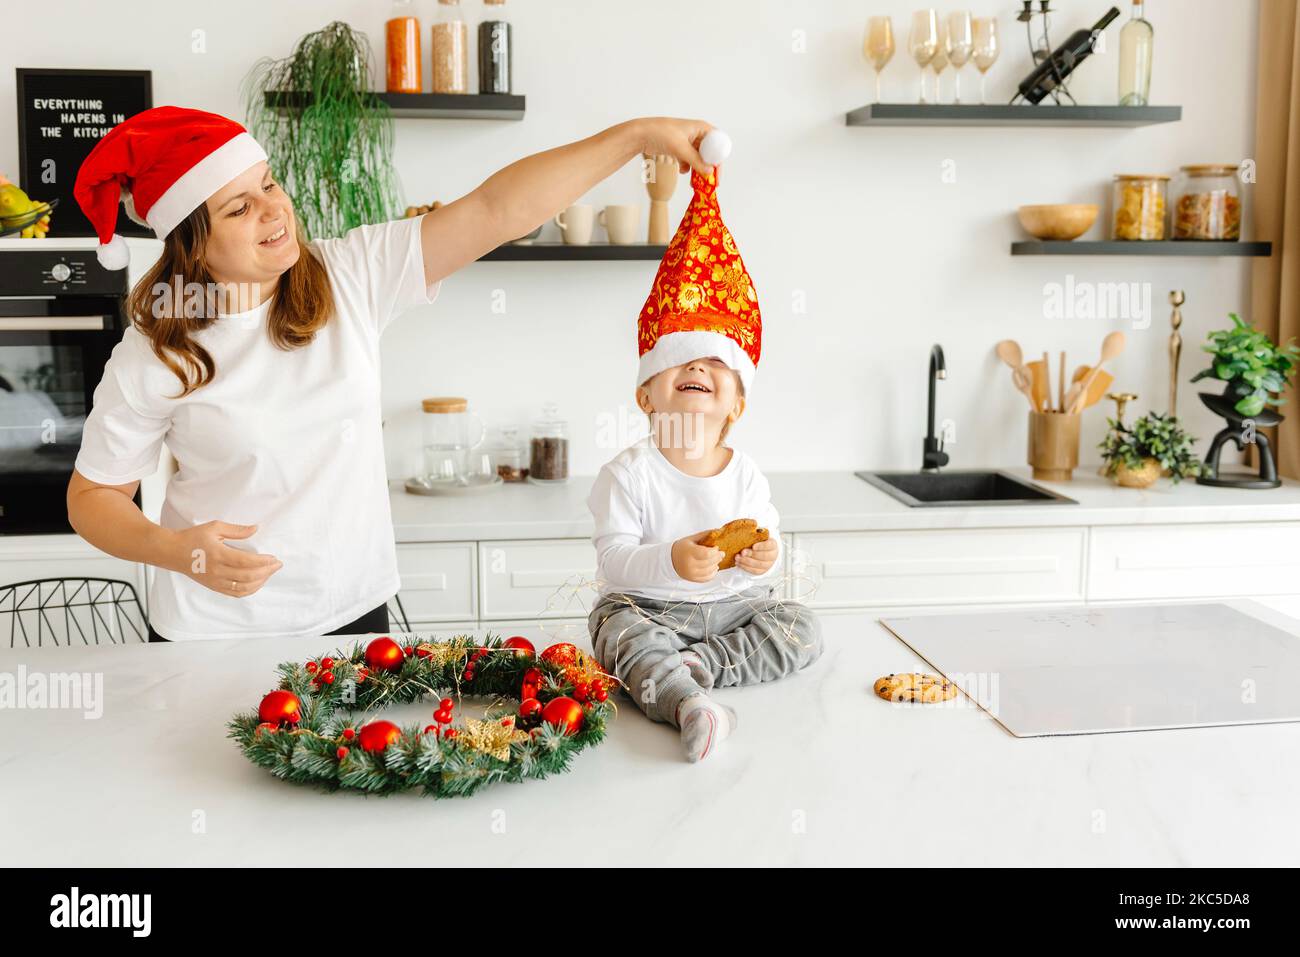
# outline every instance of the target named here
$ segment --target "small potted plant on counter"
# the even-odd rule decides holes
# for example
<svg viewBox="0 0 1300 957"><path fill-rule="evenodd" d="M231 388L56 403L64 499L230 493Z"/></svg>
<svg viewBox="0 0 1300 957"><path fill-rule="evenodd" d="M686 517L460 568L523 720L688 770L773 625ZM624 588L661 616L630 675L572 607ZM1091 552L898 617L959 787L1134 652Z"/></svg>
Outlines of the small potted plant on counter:
<svg viewBox="0 0 1300 957"><path fill-rule="evenodd" d="M1210 332L1203 350L1212 354L1211 365L1194 376L1191 382L1213 377L1226 383L1222 394L1200 392L1201 402L1229 423L1213 439L1198 483L1210 485L1249 488L1271 488L1280 486L1269 438L1257 429L1279 424L1284 418L1272 408L1284 404L1281 396L1300 359L1300 350L1291 342L1279 347L1263 332L1253 327L1234 313L1230 315L1234 328ZM1258 449L1259 475L1240 477L1219 476L1218 460L1226 442L1233 442L1239 450L1253 444Z"/></svg>
<svg viewBox="0 0 1300 957"><path fill-rule="evenodd" d="M1108 475L1123 487L1146 488L1166 472L1174 482L1200 474L1200 464L1192 452L1193 437L1188 436L1174 416L1151 412L1126 426L1118 419L1108 419L1109 431L1100 446Z"/></svg>

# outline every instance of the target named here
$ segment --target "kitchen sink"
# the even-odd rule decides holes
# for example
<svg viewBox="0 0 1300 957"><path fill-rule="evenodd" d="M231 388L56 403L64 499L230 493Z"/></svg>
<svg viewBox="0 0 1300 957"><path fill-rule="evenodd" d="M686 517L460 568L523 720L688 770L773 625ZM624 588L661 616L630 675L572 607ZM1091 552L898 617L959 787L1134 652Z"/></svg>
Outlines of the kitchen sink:
<svg viewBox="0 0 1300 957"><path fill-rule="evenodd" d="M865 471L854 472L857 476L909 507L949 507L1078 504L1073 500L1033 483L1000 471L978 470L949 470L912 472L890 471L879 472Z"/></svg>

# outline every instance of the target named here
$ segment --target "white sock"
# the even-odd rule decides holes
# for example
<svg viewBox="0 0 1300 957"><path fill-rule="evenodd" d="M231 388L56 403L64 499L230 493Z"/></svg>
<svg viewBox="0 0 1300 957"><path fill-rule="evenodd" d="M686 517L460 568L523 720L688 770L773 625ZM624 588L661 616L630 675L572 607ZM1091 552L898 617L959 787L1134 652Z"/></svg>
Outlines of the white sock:
<svg viewBox="0 0 1300 957"><path fill-rule="evenodd" d="M736 713L733 709L717 703L703 693L687 696L678 707L677 716L684 753L688 762L695 763L709 756L720 743L728 737L738 724Z"/></svg>

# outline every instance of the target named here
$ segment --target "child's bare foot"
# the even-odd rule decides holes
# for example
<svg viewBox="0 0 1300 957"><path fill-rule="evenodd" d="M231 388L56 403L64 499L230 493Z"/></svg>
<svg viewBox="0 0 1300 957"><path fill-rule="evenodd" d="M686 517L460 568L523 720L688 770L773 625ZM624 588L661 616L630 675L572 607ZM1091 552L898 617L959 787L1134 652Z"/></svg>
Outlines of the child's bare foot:
<svg viewBox="0 0 1300 957"><path fill-rule="evenodd" d="M714 684L714 676L700 655L696 652L687 650L679 653L683 662L687 667L692 679L702 688L706 690L711 689Z"/></svg>
<svg viewBox="0 0 1300 957"><path fill-rule="evenodd" d="M738 725L737 715L733 709L715 702L703 693L691 695L684 699L678 708L677 714L683 748L687 760L693 764L709 756L714 750Z"/></svg>

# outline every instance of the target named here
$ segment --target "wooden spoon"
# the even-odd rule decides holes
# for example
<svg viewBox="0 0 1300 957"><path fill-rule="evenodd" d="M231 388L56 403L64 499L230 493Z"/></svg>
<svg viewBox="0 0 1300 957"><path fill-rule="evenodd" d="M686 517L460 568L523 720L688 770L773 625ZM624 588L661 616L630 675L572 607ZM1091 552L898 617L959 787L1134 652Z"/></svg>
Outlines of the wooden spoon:
<svg viewBox="0 0 1300 957"><path fill-rule="evenodd" d="M1125 335L1121 332L1117 331L1109 334L1103 340L1100 359L1084 379L1072 387L1067 397L1067 408L1072 415L1082 411L1084 400L1092 383L1099 374L1103 364L1116 358L1123 352L1125 345Z"/></svg>
<svg viewBox="0 0 1300 957"><path fill-rule="evenodd" d="M1022 349L1016 341L1007 339L998 342L995 347L995 352L1000 359L1012 369L1013 382L1019 391L1026 396L1032 407L1035 402L1029 374L1024 365Z"/></svg>
<svg viewBox="0 0 1300 957"><path fill-rule="evenodd" d="M1113 376L1103 370L1097 376L1093 378L1092 383L1084 397L1083 408L1091 407L1105 397L1113 384L1114 380ZM1076 368L1070 381L1077 384L1087 377L1092 370L1090 366L1083 365Z"/></svg>

